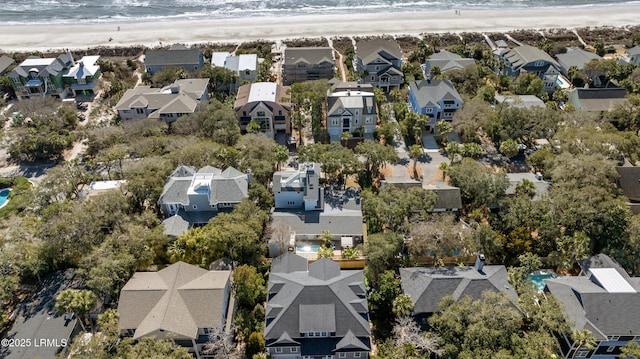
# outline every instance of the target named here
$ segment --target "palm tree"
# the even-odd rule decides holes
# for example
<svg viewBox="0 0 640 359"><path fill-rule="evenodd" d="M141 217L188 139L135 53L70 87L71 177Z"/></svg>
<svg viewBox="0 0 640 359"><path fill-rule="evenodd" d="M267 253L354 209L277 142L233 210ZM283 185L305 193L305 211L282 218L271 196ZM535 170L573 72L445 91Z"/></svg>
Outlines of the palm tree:
<svg viewBox="0 0 640 359"><path fill-rule="evenodd" d="M419 158L423 153L423 148L422 146L418 144L413 144L409 149L409 154L412 158L413 160L413 166L414 178L418 180L417 166L417 162Z"/></svg>
<svg viewBox="0 0 640 359"><path fill-rule="evenodd" d="M334 235L327 230L322 230L322 234L318 236L318 239L322 241L323 242L323 246L328 248L331 247L331 241L333 240L334 236Z"/></svg>
<svg viewBox="0 0 640 359"><path fill-rule="evenodd" d="M276 163L276 169L279 171L281 168L281 164L286 161L289 157L289 152L287 148L282 145L278 145L273 148L274 159L275 157Z"/></svg>
<svg viewBox="0 0 640 359"><path fill-rule="evenodd" d="M86 318L86 314L90 312L95 306L97 302L97 297L93 292L86 290L69 289L61 292L56 299L55 308L61 313L74 313L80 319L80 323L83 330L86 331L86 328L84 322ZM94 331L92 323L90 323L92 332Z"/></svg>
<svg viewBox="0 0 640 359"><path fill-rule="evenodd" d="M580 350L582 348L590 350L594 348L597 343L595 338L592 332L588 330L584 329L585 330L574 330L571 336L574 341L578 345L573 354L572 359L576 358L577 354Z"/></svg>

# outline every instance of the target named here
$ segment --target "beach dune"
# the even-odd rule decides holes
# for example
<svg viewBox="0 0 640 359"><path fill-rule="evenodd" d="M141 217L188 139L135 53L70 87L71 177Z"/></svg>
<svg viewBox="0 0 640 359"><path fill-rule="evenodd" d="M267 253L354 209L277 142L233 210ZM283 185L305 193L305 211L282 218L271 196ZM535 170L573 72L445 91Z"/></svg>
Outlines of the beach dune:
<svg viewBox="0 0 640 359"><path fill-rule="evenodd" d="M499 32L523 29L574 28L609 26L619 27L640 25L637 7L622 5L576 8L558 8L496 11L492 10L482 10L436 11L419 11L407 13L392 12L384 14L340 15L313 15L278 17L265 17L126 23L109 23L66 25L50 25L0 26L0 49L5 52L22 51L40 51L66 49L83 49L100 46L128 46L133 45L156 46L160 44L183 43L187 44L212 42L225 43L235 43L254 40L278 40L300 38L347 36L400 35L418 35L422 33L463 32Z"/></svg>

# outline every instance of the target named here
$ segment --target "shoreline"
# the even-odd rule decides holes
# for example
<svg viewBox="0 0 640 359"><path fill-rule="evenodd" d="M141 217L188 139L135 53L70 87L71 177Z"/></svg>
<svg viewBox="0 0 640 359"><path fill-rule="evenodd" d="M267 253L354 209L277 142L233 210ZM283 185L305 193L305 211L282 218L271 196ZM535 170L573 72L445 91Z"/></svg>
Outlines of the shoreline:
<svg viewBox="0 0 640 359"><path fill-rule="evenodd" d="M77 50L99 47L124 47L136 45L151 47L176 43L192 44L205 43L238 43L259 40L275 41L302 38L394 35L411 35L418 36L425 33L506 32L517 30L541 30L559 28L570 29L592 27L623 27L640 25L636 6L622 5L604 6L514 10L460 10L460 15L453 11L432 11L398 12L352 15L306 15L279 17L232 18L203 20L189 20L129 23L109 23L66 25L0 25L0 30L5 36L0 37L0 51L8 52L57 50L64 49Z"/></svg>

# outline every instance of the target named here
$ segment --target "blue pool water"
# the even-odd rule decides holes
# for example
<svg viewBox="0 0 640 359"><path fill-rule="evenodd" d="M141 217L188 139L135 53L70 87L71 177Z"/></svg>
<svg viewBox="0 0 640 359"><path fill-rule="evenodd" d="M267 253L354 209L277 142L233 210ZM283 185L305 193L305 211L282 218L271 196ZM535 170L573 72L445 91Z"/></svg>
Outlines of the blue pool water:
<svg viewBox="0 0 640 359"><path fill-rule="evenodd" d="M319 244L299 244L297 245L296 246L296 252L303 253L317 253L320 246Z"/></svg>
<svg viewBox="0 0 640 359"><path fill-rule="evenodd" d="M532 274L528 275L528 280L534 284L537 287L538 291L543 291L543 290L545 286L545 280L551 278L553 278L553 275L549 273L543 273L541 274Z"/></svg>
<svg viewBox="0 0 640 359"><path fill-rule="evenodd" d="M9 189L5 189L1 191L0 192L0 207L2 207L6 204L8 200L8 196L11 190Z"/></svg>

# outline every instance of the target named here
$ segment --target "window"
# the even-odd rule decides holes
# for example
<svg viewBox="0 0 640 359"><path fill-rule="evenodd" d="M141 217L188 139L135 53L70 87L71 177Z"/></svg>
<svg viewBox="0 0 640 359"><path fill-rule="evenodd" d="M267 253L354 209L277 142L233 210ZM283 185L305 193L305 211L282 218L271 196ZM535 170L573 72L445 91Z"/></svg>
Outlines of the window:
<svg viewBox="0 0 640 359"><path fill-rule="evenodd" d="M276 353L282 353L282 348L280 347L276 347L275 350Z"/></svg>
<svg viewBox="0 0 640 359"><path fill-rule="evenodd" d="M589 350L587 349L580 349L577 353L576 357L579 358L584 358L588 356Z"/></svg>
<svg viewBox="0 0 640 359"><path fill-rule="evenodd" d="M372 81L376 80L375 79L375 77L373 74L370 79Z"/></svg>
<svg viewBox="0 0 640 359"><path fill-rule="evenodd" d="M265 112L263 111L258 111L257 114L257 116L263 117L265 116Z"/></svg>
<svg viewBox="0 0 640 359"><path fill-rule="evenodd" d="M144 113L144 109L138 108L137 110L136 108L136 113L138 114L142 114Z"/></svg>
<svg viewBox="0 0 640 359"><path fill-rule="evenodd" d="M534 66L539 67L544 65L544 61L543 60L539 60L535 62Z"/></svg>
<svg viewBox="0 0 640 359"><path fill-rule="evenodd" d="M332 119L332 125L333 125L335 126L339 124L339 120L337 119Z"/></svg>
<svg viewBox="0 0 640 359"><path fill-rule="evenodd" d="M367 117L365 121L367 124L371 123L372 119L369 117Z"/></svg>
<svg viewBox="0 0 640 359"><path fill-rule="evenodd" d="M346 353L342 352L338 353L338 358L346 358Z"/></svg>
<svg viewBox="0 0 640 359"><path fill-rule="evenodd" d="M291 353L296 353L298 352L298 348L296 347L291 347L290 350Z"/></svg>
<svg viewBox="0 0 640 359"><path fill-rule="evenodd" d="M375 68L376 71L380 69L380 66L378 65L376 65Z"/></svg>
<svg viewBox="0 0 640 359"><path fill-rule="evenodd" d="M295 202L293 201L289 201L288 200L287 205L292 206L296 205L295 204Z"/></svg>
<svg viewBox="0 0 640 359"><path fill-rule="evenodd" d="M78 80L77 78L77 83L80 85L85 85L86 83L86 79L84 78L79 78Z"/></svg>
<svg viewBox="0 0 640 359"><path fill-rule="evenodd" d="M250 70L245 70L245 75L248 76L251 74Z"/></svg>
<svg viewBox="0 0 640 359"><path fill-rule="evenodd" d="M20 84L21 82L19 77L15 78L13 78L13 82L17 84Z"/></svg>
<svg viewBox="0 0 640 359"><path fill-rule="evenodd" d="M612 341L617 341L621 338L618 336L609 336L608 335L607 340Z"/></svg>
<svg viewBox="0 0 640 359"><path fill-rule="evenodd" d="M359 115L360 114L359 111L360 113L359 109L356 109L355 111L355 115Z"/></svg>
<svg viewBox="0 0 640 359"><path fill-rule="evenodd" d="M354 352L354 358L359 358L361 357L361 353L359 352Z"/></svg>

